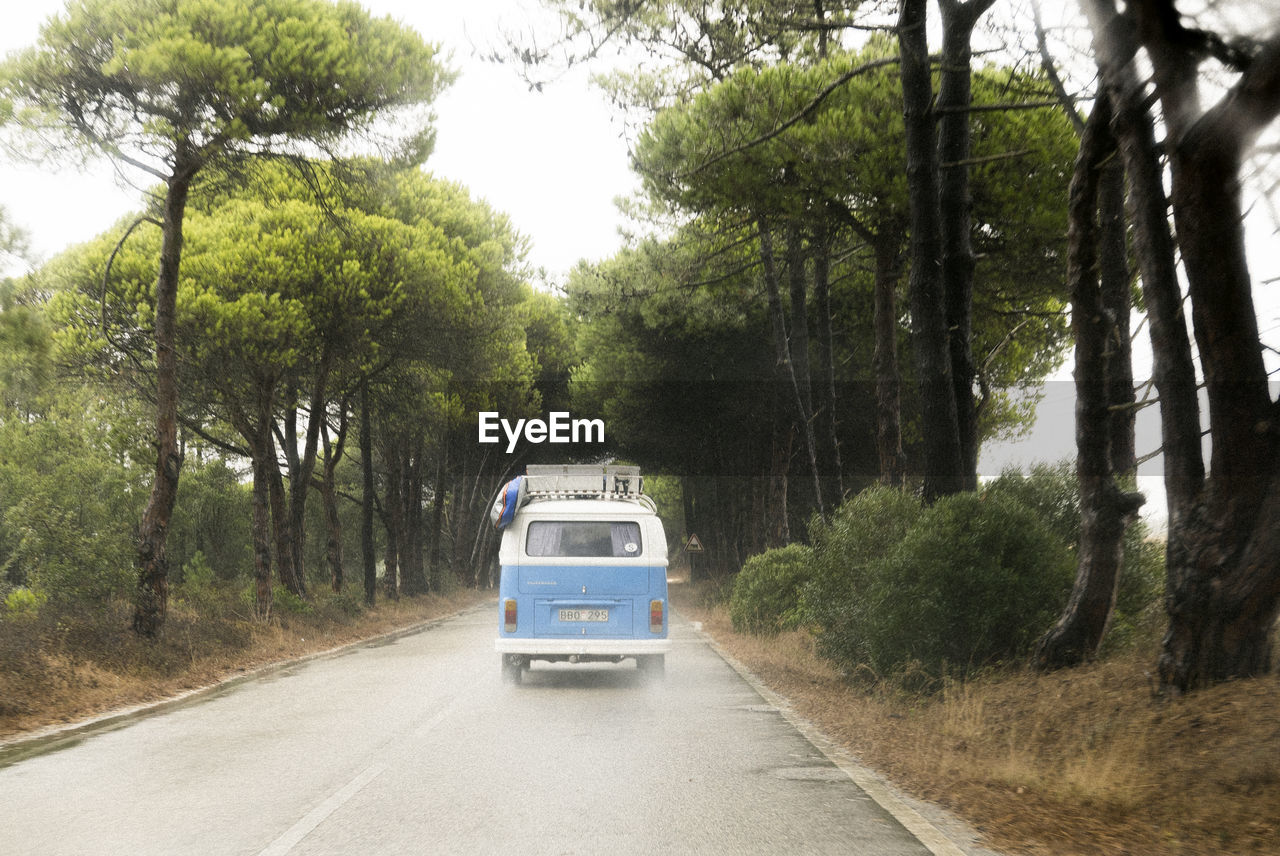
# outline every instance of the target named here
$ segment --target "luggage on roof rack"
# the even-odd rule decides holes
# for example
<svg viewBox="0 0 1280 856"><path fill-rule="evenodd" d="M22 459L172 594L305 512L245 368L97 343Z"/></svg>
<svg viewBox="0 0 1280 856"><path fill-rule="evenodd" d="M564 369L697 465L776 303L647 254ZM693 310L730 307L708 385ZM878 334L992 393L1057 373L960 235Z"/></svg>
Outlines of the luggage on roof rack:
<svg viewBox="0 0 1280 856"><path fill-rule="evenodd" d="M639 466L615 465L529 465L526 470L525 482L530 496L549 496L595 498L626 497L639 497L642 493L642 480Z"/></svg>
<svg viewBox="0 0 1280 856"><path fill-rule="evenodd" d="M620 499L638 501L652 509L652 500L643 494L643 482L638 465L528 465L525 476L519 476L504 484L492 506L490 518L495 528L502 530L511 524L518 509L532 499Z"/></svg>

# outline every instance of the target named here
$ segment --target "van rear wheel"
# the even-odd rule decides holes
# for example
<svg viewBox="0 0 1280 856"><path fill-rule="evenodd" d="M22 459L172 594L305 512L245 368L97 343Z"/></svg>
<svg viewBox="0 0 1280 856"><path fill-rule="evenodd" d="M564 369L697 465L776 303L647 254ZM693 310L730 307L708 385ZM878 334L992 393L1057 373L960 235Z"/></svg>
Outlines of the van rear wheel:
<svg viewBox="0 0 1280 856"><path fill-rule="evenodd" d="M504 684L518 685L522 683L523 669L523 665L519 658L507 655L503 655L501 664L502 672L502 680Z"/></svg>
<svg viewBox="0 0 1280 856"><path fill-rule="evenodd" d="M665 654L652 654L650 655L641 655L637 656L637 664L638 668L643 675L649 678L661 678L665 673Z"/></svg>

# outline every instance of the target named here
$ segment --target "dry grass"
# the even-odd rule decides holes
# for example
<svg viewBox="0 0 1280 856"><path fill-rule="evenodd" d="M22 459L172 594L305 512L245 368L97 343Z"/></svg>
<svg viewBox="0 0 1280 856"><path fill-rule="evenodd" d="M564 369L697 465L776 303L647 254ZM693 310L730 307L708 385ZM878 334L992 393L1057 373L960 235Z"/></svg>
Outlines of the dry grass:
<svg viewBox="0 0 1280 856"><path fill-rule="evenodd" d="M128 629L131 612L127 603L112 603L98 610L73 612L44 609L38 617L0 620L0 740L55 725L73 722L115 709L158 700L212 684L262 666L326 650L446 615L491 598L493 593L462 590L446 597L433 595L380 602L374 609L354 610L350 601L317 597L317 605L309 614L279 614L266 624L251 621L226 610L196 610L180 601L172 602L161 639L154 642L141 641Z"/></svg>
<svg viewBox="0 0 1280 856"><path fill-rule="evenodd" d="M677 584L672 595L683 614L703 622L704 629L838 743L915 795L948 806L1005 852L1062 856L1081 854L1280 854L1280 681L1273 677L1231 683L1176 701L1159 700L1152 695L1148 658L1128 655L1082 668L1042 676L1027 669L995 673L971 682L948 685L941 695L926 697L905 693L885 684L856 689L815 653L811 639L801 631L767 639L734 634L724 608L710 606Z"/></svg>

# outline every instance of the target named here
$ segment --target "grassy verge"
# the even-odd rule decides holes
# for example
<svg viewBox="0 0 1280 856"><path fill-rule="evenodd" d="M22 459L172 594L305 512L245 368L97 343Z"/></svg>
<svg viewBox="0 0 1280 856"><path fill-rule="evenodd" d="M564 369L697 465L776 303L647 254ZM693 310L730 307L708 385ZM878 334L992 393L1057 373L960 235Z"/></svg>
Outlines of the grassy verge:
<svg viewBox="0 0 1280 856"><path fill-rule="evenodd" d="M452 613L491 598L493 593L463 589L446 596L432 595L388 601L367 609L351 596L317 595L313 602L285 601L266 624L248 619L233 598L212 598L197 605L177 598L171 604L163 635L153 643L140 640L129 630L131 607L119 601L98 609L60 610L45 606L37 615L0 619L0 740L57 724L72 722L115 709L158 700L215 683L261 666L330 649Z"/></svg>
<svg viewBox="0 0 1280 856"><path fill-rule="evenodd" d="M927 697L905 693L888 684L855 688L815 653L811 638L804 631L763 638L733 633L726 606L713 604L705 591L678 584L672 587L672 599L683 616L702 622L704 630L832 738L915 796L947 806L987 837L992 847L1017 854L1177 854L1183 856L1230 854L1280 854L1280 680L1274 677L1235 682L1176 701L1157 700L1151 693L1150 656L1124 655L1086 667L1043 676L1025 669L994 673Z"/></svg>

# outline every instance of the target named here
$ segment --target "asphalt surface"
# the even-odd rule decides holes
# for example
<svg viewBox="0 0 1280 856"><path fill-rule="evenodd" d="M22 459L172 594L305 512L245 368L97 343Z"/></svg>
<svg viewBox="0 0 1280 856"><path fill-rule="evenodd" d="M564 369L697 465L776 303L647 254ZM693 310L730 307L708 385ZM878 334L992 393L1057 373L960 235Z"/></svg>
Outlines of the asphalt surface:
<svg viewBox="0 0 1280 856"><path fill-rule="evenodd" d="M299 665L0 767L0 854L58 854L310 856L321 854L860 854L892 856L930 852L707 645L687 623L675 618L664 680L644 680L631 660L620 664L535 664L520 686L503 685L494 645L497 609L487 606L414 634Z"/></svg>

